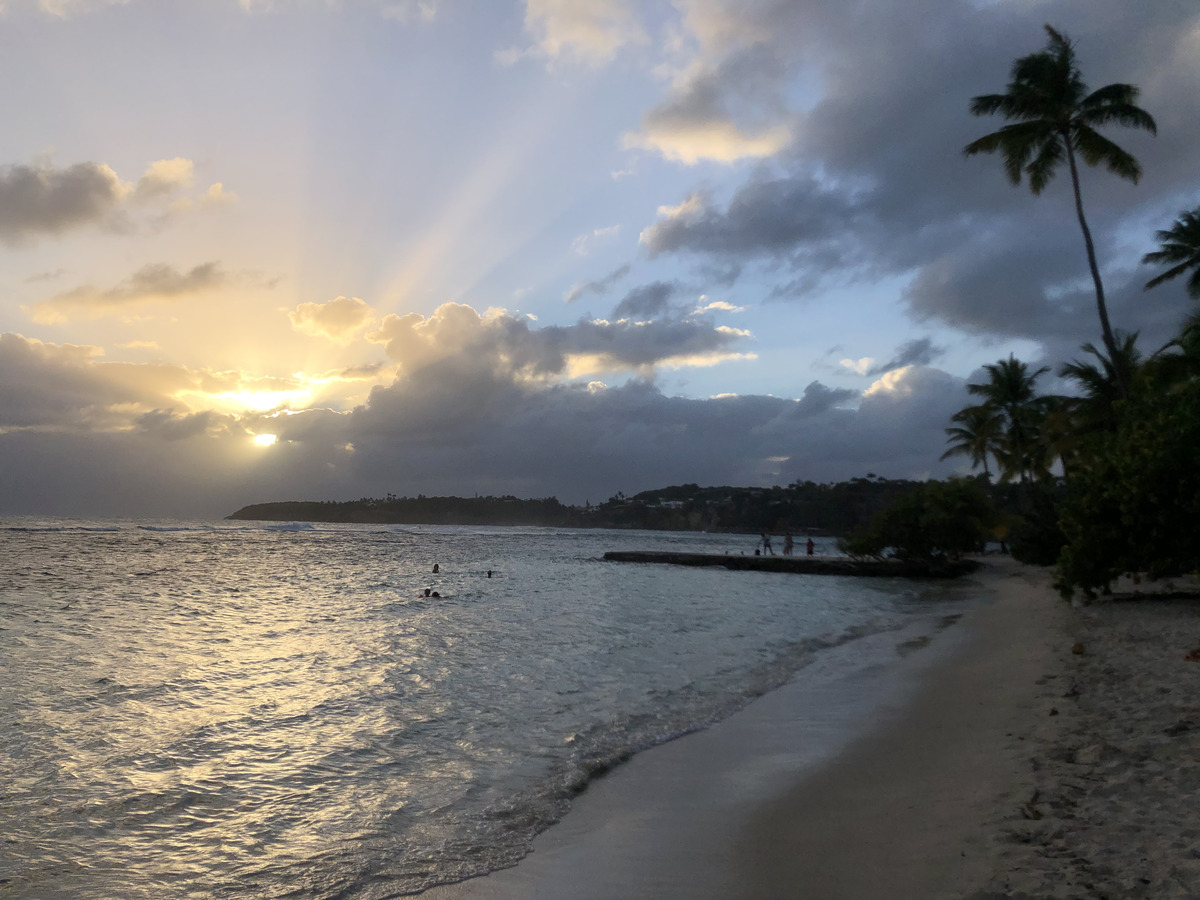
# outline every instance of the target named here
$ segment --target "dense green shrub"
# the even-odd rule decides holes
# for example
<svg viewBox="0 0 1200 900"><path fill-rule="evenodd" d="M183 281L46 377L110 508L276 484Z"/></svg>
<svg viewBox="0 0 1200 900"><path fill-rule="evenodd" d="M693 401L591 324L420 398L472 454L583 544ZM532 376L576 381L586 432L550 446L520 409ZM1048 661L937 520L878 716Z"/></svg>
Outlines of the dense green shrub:
<svg viewBox="0 0 1200 900"><path fill-rule="evenodd" d="M962 554L981 550L990 535L996 515L992 502L974 479L952 479L945 481L930 481L916 485L870 519L867 524L852 531L838 546L852 556L881 558L887 556L905 559L935 560L959 558Z"/></svg>
<svg viewBox="0 0 1200 900"><path fill-rule="evenodd" d="M1026 486L1019 504L1020 511L1008 533L1008 545L1012 556L1020 562L1041 566L1051 566L1057 562L1066 540L1059 523L1060 505L1055 484L1037 483Z"/></svg>
<svg viewBox="0 0 1200 900"><path fill-rule="evenodd" d="M1124 574L1145 575L1150 579L1200 570L1200 543L1197 539L1197 526L1200 521L1200 381L1194 379L1157 391L1147 391L1130 402L1116 434L1099 448L1094 459L1071 477L1060 521L1067 541L1060 558L1057 588L1067 597L1079 589L1089 598Z"/></svg>

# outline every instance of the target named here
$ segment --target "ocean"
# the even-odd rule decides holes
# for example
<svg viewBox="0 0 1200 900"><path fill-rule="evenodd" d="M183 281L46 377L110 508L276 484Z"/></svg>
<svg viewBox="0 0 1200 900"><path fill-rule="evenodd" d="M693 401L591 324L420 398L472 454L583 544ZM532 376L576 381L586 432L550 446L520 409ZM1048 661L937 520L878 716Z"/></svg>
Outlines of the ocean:
<svg viewBox="0 0 1200 900"><path fill-rule="evenodd" d="M512 865L526 853L534 836L561 818L586 784L633 754L719 721L834 651L872 666L887 665L895 650L865 638L900 629L929 629L972 600L970 588L956 585L604 562L605 550L639 549L753 554L755 535L524 528L0 519L0 896L7 898L340 898L366 900L398 896ZM819 541L817 553L833 553L832 541Z"/></svg>

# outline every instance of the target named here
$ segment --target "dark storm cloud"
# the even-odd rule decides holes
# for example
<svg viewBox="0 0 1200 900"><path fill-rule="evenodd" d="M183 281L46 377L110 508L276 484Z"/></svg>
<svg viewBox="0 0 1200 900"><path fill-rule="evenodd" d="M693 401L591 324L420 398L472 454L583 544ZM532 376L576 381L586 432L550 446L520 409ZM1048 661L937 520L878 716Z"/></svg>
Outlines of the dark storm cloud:
<svg viewBox="0 0 1200 900"><path fill-rule="evenodd" d="M859 395L813 383L801 401L755 396L700 400L666 396L645 381L601 389L562 385L546 388L489 380L467 393L431 393L424 377L376 390L368 406L356 411L347 427L355 449L351 463L365 480L402 492L510 492L580 501L686 481L711 484L771 484L800 479L829 480L875 472L895 478L950 471L934 462L943 450L942 428L949 414L964 404L963 382L932 370L912 369L894 387L863 398L858 410L843 407Z"/></svg>
<svg viewBox="0 0 1200 900"><path fill-rule="evenodd" d="M112 405L131 399L128 392L105 380L96 377L93 362L96 352L94 348L47 344L10 333L0 334L0 429L39 427L102 427L113 420L108 411Z"/></svg>
<svg viewBox="0 0 1200 900"><path fill-rule="evenodd" d="M1131 4L1121 0L1051 0L1032 9L1007 3L978 6L965 0L927 0L919 5L763 2L743 11L761 44L792 78L807 70L821 97L796 117L792 147L771 166L758 167L725 201L702 191L667 209L641 236L650 254L681 254L774 277L773 297L802 294L825 280L911 276L905 299L917 317L938 320L973 333L1025 337L1053 342L1072 334L1077 341L1097 335L1093 301L1088 319L1087 284L1076 291L1067 283L1088 275L1066 171L1038 198L1006 181L997 157L962 158L961 149L968 141L1001 127L1003 120L970 117L967 103L974 94L1004 91L1013 58L1042 48L1046 20L1066 30L1075 41L1083 73L1093 88L1118 80L1142 86L1142 103L1159 121L1159 137L1112 126L1104 132L1140 159L1147 174L1138 187L1100 170L1082 171L1084 199L1111 295L1131 294L1150 274L1116 262L1150 249L1154 227L1165 227L1176 210L1195 204L1194 125L1200 118L1200 9L1189 3ZM689 107L698 114L722 108L722 97L737 97L742 81L704 80L707 102ZM1148 227L1135 248L1123 219L1134 214L1143 222L1152 213L1164 221ZM1157 319L1129 303L1128 327L1157 328ZM1186 305L1181 291L1158 300L1172 309L1157 318L1176 318Z"/></svg>
<svg viewBox="0 0 1200 900"><path fill-rule="evenodd" d="M820 415L856 399L860 396L858 392L847 389L836 389L830 388L817 381L813 381L805 388L802 398L797 405L796 414L800 417Z"/></svg>
<svg viewBox="0 0 1200 900"><path fill-rule="evenodd" d="M108 166L87 162L60 169L22 165L0 166L0 240L10 244L22 242L38 235L57 235L74 228L102 222L115 212L126 191L117 175Z"/></svg>

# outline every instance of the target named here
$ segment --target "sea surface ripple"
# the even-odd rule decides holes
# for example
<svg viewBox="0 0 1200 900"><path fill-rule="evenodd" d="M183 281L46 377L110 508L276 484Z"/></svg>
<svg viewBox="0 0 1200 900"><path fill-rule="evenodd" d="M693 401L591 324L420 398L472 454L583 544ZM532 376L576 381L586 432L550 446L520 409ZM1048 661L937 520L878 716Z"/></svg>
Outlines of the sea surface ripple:
<svg viewBox="0 0 1200 900"><path fill-rule="evenodd" d="M376 898L396 896L510 865L526 853L533 836L559 818L587 781L635 752L712 723L789 678L824 650L932 613L931 591L907 583L603 562L602 552L618 548L753 553L754 538L745 536L504 528L100 522L0 519L0 896L16 898Z"/></svg>

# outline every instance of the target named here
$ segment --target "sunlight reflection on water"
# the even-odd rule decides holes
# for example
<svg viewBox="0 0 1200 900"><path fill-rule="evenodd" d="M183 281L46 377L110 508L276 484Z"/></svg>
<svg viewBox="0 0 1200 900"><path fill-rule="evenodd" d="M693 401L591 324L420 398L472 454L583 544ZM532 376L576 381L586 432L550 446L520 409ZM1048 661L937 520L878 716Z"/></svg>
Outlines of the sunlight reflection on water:
<svg viewBox="0 0 1200 900"><path fill-rule="evenodd" d="M823 646L894 625L921 605L911 585L600 562L605 549L647 548L742 552L754 539L736 536L332 526L287 530L222 525L150 531L127 522L95 530L64 522L61 530L8 530L0 538L0 678L8 687L0 701L1 888L14 897L367 897L415 889L509 864L525 852L532 835L555 819L587 777L628 753L707 723L782 681Z"/></svg>

